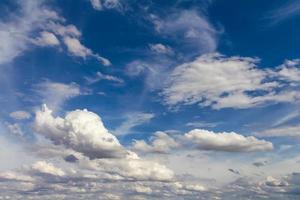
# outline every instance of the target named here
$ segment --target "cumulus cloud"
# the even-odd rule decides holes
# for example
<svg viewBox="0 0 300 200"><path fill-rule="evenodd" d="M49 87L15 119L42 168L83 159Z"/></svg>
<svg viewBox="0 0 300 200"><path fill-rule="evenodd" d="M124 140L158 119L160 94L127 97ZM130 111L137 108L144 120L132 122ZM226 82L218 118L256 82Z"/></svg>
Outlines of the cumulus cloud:
<svg viewBox="0 0 300 200"><path fill-rule="evenodd" d="M77 38L66 36L63 41L64 41L65 45L66 45L69 52L70 53L75 56L84 58L84 59L88 57L93 57L95 58L105 66L107 66L111 65L110 61L107 59L98 55L99 54L94 54L90 49L81 44L81 43L78 38Z"/></svg>
<svg viewBox="0 0 300 200"><path fill-rule="evenodd" d="M10 117L16 119L16 120L20 120L29 119L31 116L32 115L28 112L23 110L20 110L12 112L9 114Z"/></svg>
<svg viewBox="0 0 300 200"><path fill-rule="evenodd" d="M56 118L52 116L52 111L48 109L45 104L42 109L36 113L36 117L34 126L37 133L44 136L49 139L55 144L59 145L63 145L69 148L82 153L92 159L99 158L121 157L125 155L126 152L115 137L111 134L108 131L104 126L100 117L94 113L90 112L86 110L77 110L70 112L63 118L58 117Z"/></svg>
<svg viewBox="0 0 300 200"><path fill-rule="evenodd" d="M161 94L164 99L164 103L171 106L182 104L198 104L201 106L209 106L215 109L228 108L226 107L239 108L247 108L256 106L271 102L294 102L300 100L300 95L297 89L293 87L287 88L291 82L296 80L294 76L289 74L299 72L299 68L293 68L292 72L282 72L283 68L277 71L259 69L256 64L258 60L253 58L245 57L225 57L219 54L207 54L199 57L191 62L185 63L176 67L166 82L166 85ZM285 78L286 84L280 80L282 76Z"/></svg>
<svg viewBox="0 0 300 200"><path fill-rule="evenodd" d="M158 131L160 132L153 133L155 134L150 138L150 141L148 145L144 140L135 140L132 145L132 148L137 151L148 153L168 153L174 148L178 147L180 145L179 144L174 138L170 137L167 133Z"/></svg>
<svg viewBox="0 0 300 200"><path fill-rule="evenodd" d="M233 132L227 132L217 133L201 129L195 129L185 134L186 139L193 144L197 146L195 147L202 150L227 151L228 152L241 152L262 151L266 151L274 149L272 143L264 140L260 140L252 136L246 137Z"/></svg>

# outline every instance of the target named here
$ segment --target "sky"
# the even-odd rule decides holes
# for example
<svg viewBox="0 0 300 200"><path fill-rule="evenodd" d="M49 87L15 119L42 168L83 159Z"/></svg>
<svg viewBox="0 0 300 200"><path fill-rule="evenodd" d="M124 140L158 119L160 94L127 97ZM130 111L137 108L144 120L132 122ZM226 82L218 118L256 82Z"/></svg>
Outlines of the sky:
<svg viewBox="0 0 300 200"><path fill-rule="evenodd" d="M171 1L153 0L1 0L0 6L0 199L115 199L229 199L283 199L292 200L300 198L300 55L299 38L300 2L293 0L284 1L192 0L175 0Z"/></svg>

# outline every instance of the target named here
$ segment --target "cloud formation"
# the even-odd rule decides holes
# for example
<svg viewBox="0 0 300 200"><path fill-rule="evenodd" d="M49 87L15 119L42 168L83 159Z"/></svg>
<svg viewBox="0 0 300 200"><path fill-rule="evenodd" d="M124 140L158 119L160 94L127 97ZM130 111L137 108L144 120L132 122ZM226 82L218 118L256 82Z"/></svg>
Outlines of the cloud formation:
<svg viewBox="0 0 300 200"><path fill-rule="evenodd" d="M267 70L259 69L256 64L258 60L253 58L245 57L225 57L219 54L206 54L197 58L193 61L177 66L166 81L166 85L161 94L165 104L172 106L183 104L197 104L201 106L209 106L214 109L229 108L247 108L265 104L269 102L272 103L295 102L300 99L300 95L298 91L294 86L298 82L297 75L300 71L295 65L292 66L285 64L281 66L276 70Z"/></svg>
<svg viewBox="0 0 300 200"><path fill-rule="evenodd" d="M94 113L90 112L86 110L76 110L71 112L66 115L64 119L58 117L56 118L52 116L52 111L48 109L46 105L44 105L42 110L37 112L34 126L37 133L42 135L51 140L55 144L59 145L63 145L74 150L82 153L92 159L99 158L106 158L121 157L125 156L126 152L115 137L111 134L108 131L104 126L100 117Z"/></svg>
<svg viewBox="0 0 300 200"><path fill-rule="evenodd" d="M28 119L32 116L31 115L29 112L21 110L16 111L12 112L9 114L10 117L15 119L17 120L21 120Z"/></svg>
<svg viewBox="0 0 300 200"><path fill-rule="evenodd" d="M174 138L170 137L167 133L158 131L159 132L155 132L153 136L150 138L150 142L148 144L143 140L135 140L132 145L132 148L136 151L147 153L168 153L174 148L178 147L180 145L179 144Z"/></svg>
<svg viewBox="0 0 300 200"><path fill-rule="evenodd" d="M246 137L233 132L229 132L217 133L201 129L195 129L185 134L186 139L193 144L199 149L202 150L225 151L230 152L240 152L263 151L268 151L273 149L272 143L264 140L260 140L252 136Z"/></svg>

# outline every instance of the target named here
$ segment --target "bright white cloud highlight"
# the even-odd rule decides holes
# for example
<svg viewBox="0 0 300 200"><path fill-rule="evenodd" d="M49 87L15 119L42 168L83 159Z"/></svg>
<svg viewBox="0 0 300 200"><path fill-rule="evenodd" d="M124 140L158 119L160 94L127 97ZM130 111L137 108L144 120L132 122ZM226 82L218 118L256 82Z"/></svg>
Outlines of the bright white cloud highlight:
<svg viewBox="0 0 300 200"><path fill-rule="evenodd" d="M52 141L54 144L63 145L69 148L82 153L92 159L97 158L103 158L120 157L124 156L126 152L115 137L111 134L108 131L104 126L100 117L94 113L90 112L86 110L76 110L69 113L63 118L58 117L56 118L52 116L52 111L50 110L44 105L42 110L37 112L34 126L37 133L44 136Z"/></svg>
<svg viewBox="0 0 300 200"><path fill-rule="evenodd" d="M166 82L166 86L161 93L164 99L165 104L172 106L183 104L198 104L201 106L210 106L215 109L228 108L226 107L239 108L247 108L256 106L271 102L294 102L300 100L300 93L294 88L287 88L291 82L295 81L295 77L290 73L300 72L298 68L289 69L289 72L283 72L284 68L280 68L279 72L259 69L256 64L259 60L247 57L225 57L219 54L207 54L199 57L191 62L180 65L175 68ZM280 77L284 77L288 83L281 82ZM270 80L271 77L276 79Z"/></svg>
<svg viewBox="0 0 300 200"><path fill-rule="evenodd" d="M223 151L232 152L241 152L262 151L266 151L274 149L272 143L264 140L260 140L252 136L247 137L233 132L227 132L217 133L201 129L195 129L185 134L185 138L192 144L196 145L196 148L203 150Z"/></svg>

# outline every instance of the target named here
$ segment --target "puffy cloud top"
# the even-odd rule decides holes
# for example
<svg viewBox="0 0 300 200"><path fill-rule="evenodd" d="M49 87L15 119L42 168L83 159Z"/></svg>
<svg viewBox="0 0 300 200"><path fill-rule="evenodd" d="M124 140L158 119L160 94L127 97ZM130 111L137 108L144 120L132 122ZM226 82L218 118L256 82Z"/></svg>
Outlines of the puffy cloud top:
<svg viewBox="0 0 300 200"><path fill-rule="evenodd" d="M201 129L195 129L185 134L187 140L195 144L199 149L208 150L222 151L235 152L242 152L261 151L265 151L274 149L272 143L264 140L260 140L252 136L246 137L233 132L214 133L214 132Z"/></svg>
<svg viewBox="0 0 300 200"><path fill-rule="evenodd" d="M82 153L92 159L95 158L103 158L120 157L124 156L126 152L122 146L121 146L116 137L109 133L107 129L104 126L100 117L96 114L92 112L85 110L77 110L70 112L63 118L58 117L56 118L52 116L52 111L44 104L42 110L38 111L37 112L34 126L37 133L42 135L49 139L55 144L59 145L63 145L74 150Z"/></svg>

